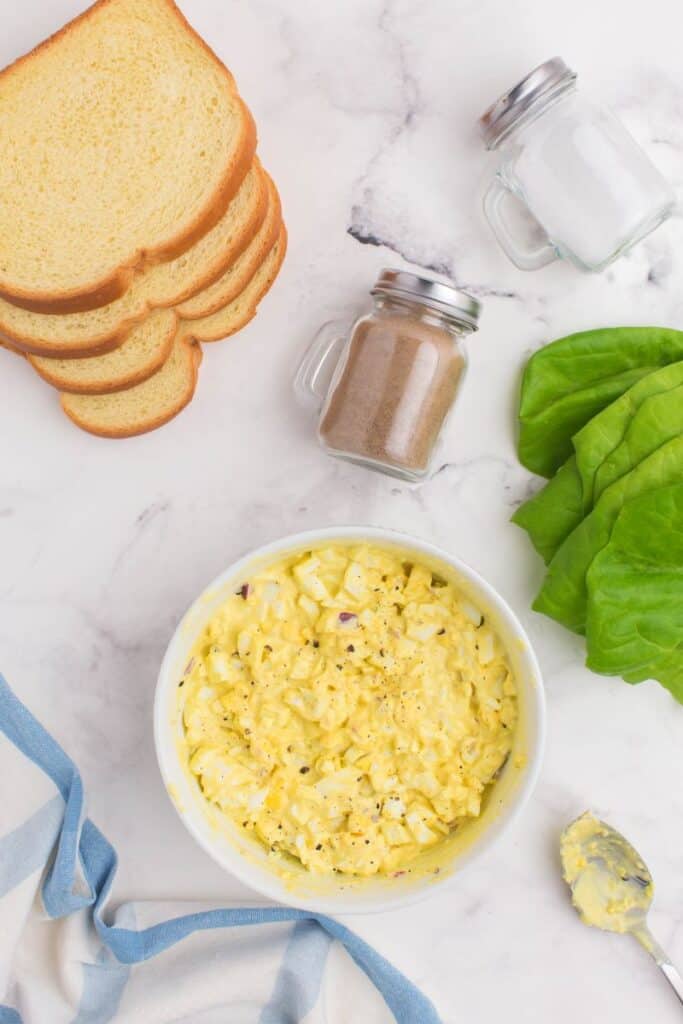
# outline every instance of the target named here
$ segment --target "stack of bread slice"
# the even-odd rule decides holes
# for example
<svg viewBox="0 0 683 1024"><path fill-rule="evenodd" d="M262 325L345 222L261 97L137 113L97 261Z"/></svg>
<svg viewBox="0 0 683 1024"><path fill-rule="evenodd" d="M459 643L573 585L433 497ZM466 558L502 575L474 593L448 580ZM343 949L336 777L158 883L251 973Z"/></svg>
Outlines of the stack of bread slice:
<svg viewBox="0 0 683 1024"><path fill-rule="evenodd" d="M0 74L0 342L24 356L38 375L59 391L63 410L78 426L105 437L124 437L156 428L179 412L194 395L203 343L227 338L248 323L277 275L286 251L286 236L277 188L256 157L256 129L228 71L190 27L172 0L100 0L73 23Z"/></svg>

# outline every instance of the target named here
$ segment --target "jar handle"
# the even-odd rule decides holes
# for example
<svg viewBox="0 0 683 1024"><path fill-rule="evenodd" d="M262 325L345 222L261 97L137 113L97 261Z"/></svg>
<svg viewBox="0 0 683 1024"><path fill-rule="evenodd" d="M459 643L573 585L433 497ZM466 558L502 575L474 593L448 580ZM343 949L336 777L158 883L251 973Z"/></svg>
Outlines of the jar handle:
<svg viewBox="0 0 683 1024"><path fill-rule="evenodd" d="M330 320L320 327L303 356L296 371L293 383L295 394L300 403L305 406L313 405L319 409L325 401L333 372L338 360L341 348L346 342L348 326L343 320Z"/></svg>
<svg viewBox="0 0 683 1024"><path fill-rule="evenodd" d="M499 244L508 257L521 270L533 270L541 268L558 258L558 252L544 233L545 241L536 248L525 247L514 238L502 213L502 205L511 195L515 195L514 191L497 175L490 184L483 201L485 215Z"/></svg>

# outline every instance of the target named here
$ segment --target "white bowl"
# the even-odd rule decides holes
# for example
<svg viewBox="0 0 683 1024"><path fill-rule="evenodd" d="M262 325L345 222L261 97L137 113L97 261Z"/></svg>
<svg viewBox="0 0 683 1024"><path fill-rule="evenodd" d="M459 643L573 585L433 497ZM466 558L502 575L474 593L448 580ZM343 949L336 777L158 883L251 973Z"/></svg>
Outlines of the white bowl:
<svg viewBox="0 0 683 1024"><path fill-rule="evenodd" d="M322 913L377 912L406 905L435 891L491 847L522 809L537 782L544 742L545 724L545 697L538 663L522 627L505 601L474 571L449 554L424 541L377 527L333 527L286 537L250 553L220 574L193 603L174 632L161 667L154 704L154 734L158 761L165 786L186 828L215 861L252 889L276 901ZM178 684L198 636L216 609L254 567L317 544L335 542L367 542L416 554L423 563L431 564L483 610L505 646L518 685L519 717L512 754L491 791L478 820L442 842L425 856L427 866L438 848L439 872L430 868L396 878L350 879L340 875L320 878L301 868L292 882L278 875L260 843L247 837L203 797L197 781L184 764L181 756L182 724L178 699Z"/></svg>

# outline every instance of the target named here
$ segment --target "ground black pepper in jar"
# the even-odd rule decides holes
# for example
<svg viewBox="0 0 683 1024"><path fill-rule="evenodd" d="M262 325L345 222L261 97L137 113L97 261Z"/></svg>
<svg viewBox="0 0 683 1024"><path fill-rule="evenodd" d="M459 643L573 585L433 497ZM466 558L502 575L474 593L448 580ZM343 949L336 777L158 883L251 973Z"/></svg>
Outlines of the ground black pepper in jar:
<svg viewBox="0 0 683 1024"><path fill-rule="evenodd" d="M384 270L373 289L374 309L355 323L346 337L329 337L329 331L323 331L302 362L297 379L297 391L315 395L323 403L318 430L321 443L330 454L410 480L419 480L429 475L435 446L464 374L466 359L462 339L477 328L480 305L474 297L442 283L401 271ZM317 380L324 362L342 347L327 393L321 395Z"/></svg>

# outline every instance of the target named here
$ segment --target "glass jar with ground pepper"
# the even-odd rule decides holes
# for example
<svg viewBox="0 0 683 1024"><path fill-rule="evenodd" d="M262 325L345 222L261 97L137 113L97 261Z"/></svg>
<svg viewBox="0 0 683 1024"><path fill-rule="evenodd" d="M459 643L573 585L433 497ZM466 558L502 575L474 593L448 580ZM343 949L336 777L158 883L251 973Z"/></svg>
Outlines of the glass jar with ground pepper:
<svg viewBox="0 0 683 1024"><path fill-rule="evenodd" d="M467 368L463 339L476 330L481 306L474 297L449 285L428 278L397 270L383 270L372 290L374 308L345 331L336 323L324 325L302 360L295 379L295 390L301 399L315 402L321 410L318 431L320 442L329 454L415 483L429 476L437 441Z"/></svg>

